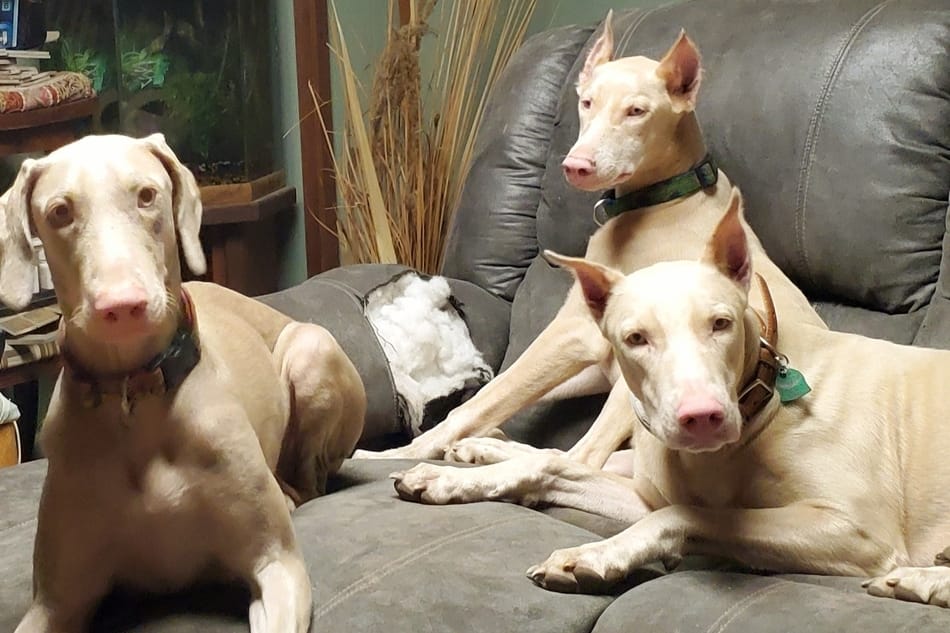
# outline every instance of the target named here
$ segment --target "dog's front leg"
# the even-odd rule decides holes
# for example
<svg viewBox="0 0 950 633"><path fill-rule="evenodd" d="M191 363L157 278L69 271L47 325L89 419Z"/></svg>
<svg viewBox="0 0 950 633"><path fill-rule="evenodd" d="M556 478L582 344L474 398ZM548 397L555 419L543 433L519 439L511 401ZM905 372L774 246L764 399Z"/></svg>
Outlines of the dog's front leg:
<svg viewBox="0 0 950 633"><path fill-rule="evenodd" d="M393 473L394 486L399 496L405 499L430 504L466 503L490 500L511 502L526 506L545 505L575 508L630 523L637 521L656 508L666 504L654 486L642 478L630 478L603 472L557 454L537 453L477 468L462 468L421 463L409 470Z"/></svg>
<svg viewBox="0 0 950 633"><path fill-rule="evenodd" d="M793 573L812 573L830 575L865 575L892 568L899 557L897 552L848 519L843 512L807 503L799 503L780 508L744 509L705 508L677 505L661 508L612 538L554 552L546 561L528 570L528 575L536 584L555 591L593 593L605 591L628 576L632 571L650 562L661 561L668 565L688 554L702 554L726 557L756 569Z"/></svg>
<svg viewBox="0 0 950 633"><path fill-rule="evenodd" d="M603 468L610 456L631 438L635 419L630 403L632 395L624 379L619 379L614 384L602 410L588 431L568 452L569 457L596 469Z"/></svg>
<svg viewBox="0 0 950 633"><path fill-rule="evenodd" d="M899 567L882 576L867 580L863 585L871 595L940 606L945 608L950 607L950 546L936 555L933 567Z"/></svg>
<svg viewBox="0 0 950 633"><path fill-rule="evenodd" d="M101 519L101 505L89 500L96 495L72 485L71 481L63 481L64 473L54 473L51 465L40 504L33 562L33 602L14 633L67 633L84 631L88 620L100 601L111 588L112 576L108 529ZM83 476L70 473L70 477L82 480Z"/></svg>
<svg viewBox="0 0 950 633"><path fill-rule="evenodd" d="M312 608L311 586L305 565L299 552L295 550L281 552L275 559L262 563L254 576L257 585L254 598L249 606L249 620L251 633L306 633L310 627Z"/></svg>
<svg viewBox="0 0 950 633"><path fill-rule="evenodd" d="M610 456L630 439L634 422L629 400L632 396L625 382L619 379L613 386L601 411L592 425L582 438L566 453L568 457L596 469L603 468ZM545 453L564 454L554 449L543 449L524 444L492 437L471 437L459 440L446 453L445 458L450 461L478 464L493 464L529 454ZM631 476L634 469L630 468L624 475Z"/></svg>

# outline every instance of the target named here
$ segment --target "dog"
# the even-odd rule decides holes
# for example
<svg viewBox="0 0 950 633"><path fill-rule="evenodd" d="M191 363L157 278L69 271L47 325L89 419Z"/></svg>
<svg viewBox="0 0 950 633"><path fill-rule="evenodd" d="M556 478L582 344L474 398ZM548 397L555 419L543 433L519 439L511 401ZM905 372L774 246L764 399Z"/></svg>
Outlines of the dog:
<svg viewBox="0 0 950 633"><path fill-rule="evenodd" d="M21 309L31 297L31 228L44 244L63 320L59 330L63 364L40 436L50 465L40 501L34 559L33 600L16 633L82 631L100 600L116 585L151 591L177 590L208 576L245 581L252 592L249 619L252 633L304 633L311 622L311 584L291 523L290 508L324 492L326 478L351 453L361 433L367 400L359 374L330 334L318 326L298 323L260 303L214 284L181 281L179 242L188 267L199 276L206 266L198 235L202 208L197 183L159 134L140 139L114 135L85 137L40 159L25 161L4 199L0 235L0 300Z"/></svg>
<svg viewBox="0 0 950 633"><path fill-rule="evenodd" d="M633 414L634 468L626 479L554 454L536 453L473 469L425 464L392 475L400 497L436 504L494 499L518 503L568 506L621 519L632 526L610 539L557 551L527 573L534 582L552 591L604 592L643 564L660 561L671 567L685 554L722 555L754 568L780 572L873 577L864 584L871 594L948 607L950 598L950 522L950 465L942 453L950 437L950 406L943 395L950 378L950 352L905 346L799 323L792 337L777 336L767 285L761 283L752 305L749 298L754 262L741 218L740 199L736 195L699 261L663 262L627 275L585 259L549 256L574 272L592 316L613 349L629 393L626 404ZM747 397L758 390L769 397Z"/></svg>
<svg viewBox="0 0 950 633"><path fill-rule="evenodd" d="M702 77L700 52L683 31L659 62L643 57L613 58L612 14L608 14L603 31L588 53L577 86L580 127L578 139L563 162L564 174L572 186L591 191L616 188L615 208L625 200L638 200L637 208L623 213L622 207L591 236L585 258L629 273L657 262L687 258L700 249L728 205L733 186L707 159L707 150L694 112ZM550 400L609 392L605 405L588 433L568 452L571 457L594 467L602 467L613 452L627 440L628 397L610 346L590 317L578 284L573 285L560 311L524 353L508 368L434 428L414 439L409 445L376 453L358 450L355 456L371 458L461 459L465 452L453 450L460 439L470 437L475 444L519 411L543 397ZM757 238L749 238L753 262L773 290L783 329L802 324L826 327L804 295L767 256ZM683 178L701 181L689 194L664 200L653 195L657 190Z"/></svg>

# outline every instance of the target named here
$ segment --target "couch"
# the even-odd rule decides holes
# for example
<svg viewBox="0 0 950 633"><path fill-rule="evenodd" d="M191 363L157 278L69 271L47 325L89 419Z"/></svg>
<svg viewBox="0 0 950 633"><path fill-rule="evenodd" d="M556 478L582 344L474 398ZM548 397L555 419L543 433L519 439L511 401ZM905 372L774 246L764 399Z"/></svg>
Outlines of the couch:
<svg viewBox="0 0 950 633"><path fill-rule="evenodd" d="M711 151L746 197L748 218L772 257L801 286L831 327L916 345L950 348L950 238L947 227L950 174L950 4L945 0L701 0L654 9L623 9L619 0L614 25L620 53L659 57L684 26L704 53L705 76L698 110ZM928 632L950 630L949 610L868 597L857 578L751 573L725 561L690 556L672 573L648 565L609 596L561 595L534 587L523 572L554 550L614 533L625 526L582 512L553 508L541 512L498 502L433 508L398 500L386 475L410 462L349 460L331 483L330 493L299 508L293 516L314 585L313 631L567 632L674 631L838 632L843 630ZM538 256L541 247L579 256L595 226L591 211L596 195L570 189L558 168L578 129L573 84L598 24L549 29L525 42L494 91L454 223L444 269L476 345L496 371L510 364L553 316L571 280ZM397 266L353 266L333 270L263 300L296 318L330 327L357 364L367 386L370 405L362 446L378 448L408 442L405 417L383 354L361 308L368 292L404 270ZM246 631L247 592L240 587L212 584L162 598L115 593L98 613L93 631L204 632ZM46 464L41 460L0 471L0 631L11 631L29 603L34 516ZM510 436L538 445L566 448L583 433L603 399L593 397L531 408L505 425Z"/></svg>

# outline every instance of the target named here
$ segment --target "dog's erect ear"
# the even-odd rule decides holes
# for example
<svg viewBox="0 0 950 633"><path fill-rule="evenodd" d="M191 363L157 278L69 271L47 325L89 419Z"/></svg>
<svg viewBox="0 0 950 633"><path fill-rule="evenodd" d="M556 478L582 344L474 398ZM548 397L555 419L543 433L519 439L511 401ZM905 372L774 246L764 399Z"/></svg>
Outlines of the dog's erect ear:
<svg viewBox="0 0 950 633"><path fill-rule="evenodd" d="M677 40L661 60L656 72L660 79L665 82L675 112L685 112L694 111L702 74L699 50L686 34L685 30L681 30Z"/></svg>
<svg viewBox="0 0 950 633"><path fill-rule="evenodd" d="M0 221L0 300L14 310L20 310L26 307L32 297L35 274L29 224L32 191L42 168L38 161L31 159L25 159L22 164L12 187L0 199L1 214Z"/></svg>
<svg viewBox="0 0 950 633"><path fill-rule="evenodd" d="M710 241L707 245L703 260L719 269L722 273L748 291L751 282L752 268L747 236L741 222L743 205L741 193L738 188L733 187L727 211L719 222Z"/></svg>
<svg viewBox="0 0 950 633"><path fill-rule="evenodd" d="M548 261L556 265L570 269L577 280L583 293L585 300L593 316L598 322L603 317L611 291L615 284L624 279L623 274L611 268L580 258L567 257L546 249L543 254Z"/></svg>
<svg viewBox="0 0 950 633"><path fill-rule="evenodd" d="M163 164L173 183L173 212L179 239L187 266L196 275L203 275L206 270L206 262L199 238L202 214L202 205L198 185L191 171L180 162L161 133L155 133L142 140Z"/></svg>
<svg viewBox="0 0 950 633"><path fill-rule="evenodd" d="M578 77L578 89L590 81L594 70L600 64L605 63L611 60L613 56L614 42L612 24L612 8L608 13L603 24L602 32L589 51L583 68Z"/></svg>

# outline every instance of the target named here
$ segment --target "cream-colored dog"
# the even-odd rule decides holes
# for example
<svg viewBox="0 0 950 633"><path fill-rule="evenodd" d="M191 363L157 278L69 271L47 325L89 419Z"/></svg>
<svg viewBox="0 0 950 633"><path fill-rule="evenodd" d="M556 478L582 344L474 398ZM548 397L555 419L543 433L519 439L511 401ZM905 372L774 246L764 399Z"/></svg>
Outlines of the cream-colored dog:
<svg viewBox="0 0 950 633"><path fill-rule="evenodd" d="M561 591L601 591L652 560L673 563L686 554L723 555L754 568L784 572L876 577L866 583L869 593L948 607L950 597L950 505L950 464L944 455L950 439L950 406L945 396L950 379L950 352L904 346L798 323L793 336L775 338L766 290L754 293L767 308L758 310L748 304L753 262L737 196L709 243L702 261L663 262L628 275L586 260L551 256L574 271L593 317L614 351L627 393L624 406L630 411L634 466L627 479L551 453L535 453L471 470L422 464L394 476L400 496L429 503L469 502L490 499L574 507L627 521L633 525L613 538L558 551L527 573L540 586ZM777 393L750 406L743 394L761 378L768 387L778 371ZM799 371L814 390L807 394L794 371Z"/></svg>
<svg viewBox="0 0 950 633"><path fill-rule="evenodd" d="M311 622L311 584L292 528L288 498L299 503L322 493L326 478L352 450L362 430L366 399L360 377L331 335L320 327L297 323L256 301L209 283L181 283L176 229L188 268L200 275L206 267L200 243L201 204L196 181L158 134L142 139L114 136L86 137L41 159L25 161L4 201L0 229L0 299L16 308L25 305L31 294L31 227L44 243L64 321L60 334L65 366L53 394L40 440L50 463L39 509L34 561L34 598L16 633L82 631L97 604L116 584L157 591L178 589L207 574L246 582L251 589L250 628L253 633L304 633Z"/></svg>
<svg viewBox="0 0 950 633"><path fill-rule="evenodd" d="M707 151L694 111L701 81L700 52L683 33L659 62L641 56L612 60L613 36L609 14L602 33L591 49L578 81L580 134L562 165L571 185L592 191L615 187L618 201L690 172L703 163ZM601 468L610 456L628 437L628 397L610 346L591 317L576 283L556 317L510 368L498 376L434 428L415 439L410 445L381 453L357 452L357 457L447 458L465 460L470 448L480 445L480 438L541 397L554 400L578 395L611 392L590 432L568 453L573 459ZM608 220L589 240L586 258L628 273L661 261L689 258L699 251L726 209L733 189L724 173L718 171L718 181L691 194L617 214ZM757 239L749 238L753 264L773 290L783 332L800 324L825 326L803 294L768 257ZM458 439L472 437L457 445Z"/></svg>

